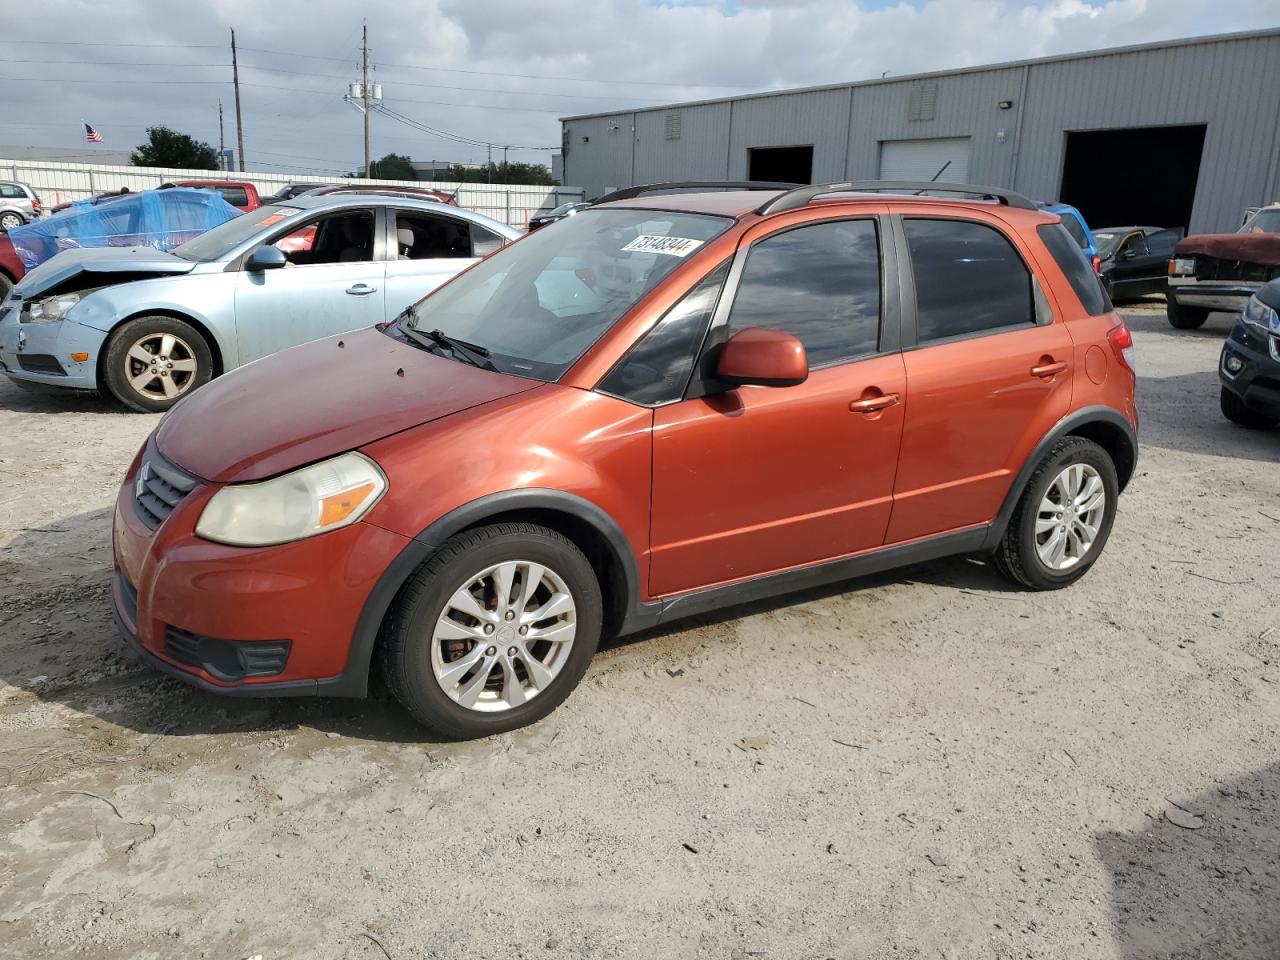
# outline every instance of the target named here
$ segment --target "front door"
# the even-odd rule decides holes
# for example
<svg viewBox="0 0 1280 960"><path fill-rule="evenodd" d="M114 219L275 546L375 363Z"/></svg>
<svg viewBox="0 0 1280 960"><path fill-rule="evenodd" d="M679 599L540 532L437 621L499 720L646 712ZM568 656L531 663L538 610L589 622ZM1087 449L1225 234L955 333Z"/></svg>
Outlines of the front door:
<svg viewBox="0 0 1280 960"><path fill-rule="evenodd" d="M904 361L910 394L887 542L897 543L988 522L994 518L1031 448L1070 408L1074 344L1061 317L1054 323L1021 253L996 226L959 219L906 219L902 221L914 279L915 310L904 309Z"/></svg>
<svg viewBox="0 0 1280 960"><path fill-rule="evenodd" d="M237 278L235 293L236 326L242 364L285 348L340 333L371 326L384 320L384 270L381 244L377 242L378 210L361 208L325 216L292 230L287 238L276 238L277 245L286 252L289 262L285 267L263 271L242 271Z"/></svg>
<svg viewBox="0 0 1280 960"><path fill-rule="evenodd" d="M749 386L688 399L656 409L654 427L650 595L666 595L845 555L882 544L891 508L891 494L906 401L902 359L895 349L881 353L884 297L878 219L865 218L813 223L747 237L746 262L726 319L730 332L752 326L790 331L805 344L811 371L804 384L783 388ZM864 409L859 400L896 397L877 409Z"/></svg>

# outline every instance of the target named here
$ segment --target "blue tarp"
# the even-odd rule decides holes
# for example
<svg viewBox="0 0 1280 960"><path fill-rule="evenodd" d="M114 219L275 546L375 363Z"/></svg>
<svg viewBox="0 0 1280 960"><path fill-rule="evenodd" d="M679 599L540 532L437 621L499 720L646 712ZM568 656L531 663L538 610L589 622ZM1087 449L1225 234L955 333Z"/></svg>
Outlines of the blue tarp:
<svg viewBox="0 0 1280 960"><path fill-rule="evenodd" d="M89 200L78 201L65 211L10 231L7 235L26 269L30 270L63 250L76 248L148 246L167 251L239 215L241 211L230 205L217 192L201 189L172 188L145 191L94 204Z"/></svg>

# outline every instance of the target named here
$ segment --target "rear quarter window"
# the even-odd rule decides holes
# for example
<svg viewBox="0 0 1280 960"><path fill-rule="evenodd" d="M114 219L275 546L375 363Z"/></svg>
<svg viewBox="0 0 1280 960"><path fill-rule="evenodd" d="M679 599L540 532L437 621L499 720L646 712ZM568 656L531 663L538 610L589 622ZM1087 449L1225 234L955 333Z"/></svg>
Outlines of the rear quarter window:
<svg viewBox="0 0 1280 960"><path fill-rule="evenodd" d="M1061 214L1062 224L1080 249L1088 249L1091 245L1089 240L1078 220L1070 214Z"/></svg>
<svg viewBox="0 0 1280 960"><path fill-rule="evenodd" d="M1042 240L1088 314L1096 316L1109 312L1112 306L1099 278L1079 247L1075 243L1067 229L1061 224L1042 224L1036 228Z"/></svg>

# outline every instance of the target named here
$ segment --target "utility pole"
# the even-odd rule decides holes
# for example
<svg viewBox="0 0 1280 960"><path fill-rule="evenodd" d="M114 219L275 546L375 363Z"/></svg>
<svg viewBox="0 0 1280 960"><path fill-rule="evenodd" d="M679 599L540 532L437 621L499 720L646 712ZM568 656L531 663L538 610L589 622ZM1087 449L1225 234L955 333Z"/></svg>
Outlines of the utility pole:
<svg viewBox="0 0 1280 960"><path fill-rule="evenodd" d="M362 58L363 131L364 135L364 174L366 178L370 178L370 105L369 68L367 33L367 20L363 25Z"/></svg>
<svg viewBox="0 0 1280 960"><path fill-rule="evenodd" d="M492 174L493 170L492 161L492 144L487 145L488 150L487 171L487 182L491 184L492 182Z"/></svg>
<svg viewBox="0 0 1280 960"><path fill-rule="evenodd" d="M244 143L241 114L240 88L238 74L238 65L234 29L231 29L231 47L233 62L233 80L235 103L237 139L238 147L238 163L240 172L244 172L245 168Z"/></svg>
<svg viewBox="0 0 1280 960"><path fill-rule="evenodd" d="M503 146L503 160L502 171L504 178L508 176L509 173L508 168L508 146Z"/></svg>
<svg viewBox="0 0 1280 960"><path fill-rule="evenodd" d="M225 154L225 141L223 117L223 105L221 99L218 104L219 110L219 168L225 171L227 168Z"/></svg>

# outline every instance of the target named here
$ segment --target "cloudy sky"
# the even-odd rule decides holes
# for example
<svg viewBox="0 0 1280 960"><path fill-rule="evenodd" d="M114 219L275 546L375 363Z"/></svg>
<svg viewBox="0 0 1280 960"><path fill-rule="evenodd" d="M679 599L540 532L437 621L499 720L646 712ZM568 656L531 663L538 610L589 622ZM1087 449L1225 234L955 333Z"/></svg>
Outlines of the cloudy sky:
<svg viewBox="0 0 1280 960"><path fill-rule="evenodd" d="M240 57L246 153L250 166L279 172L330 173L356 169L362 160L361 117L341 96L358 75L361 17L367 17L372 58L387 108L406 120L375 114L372 154L407 153L417 160L484 160L487 142L522 148L558 145L560 116L789 87L858 80L1174 38L1280 26L1280 0L741 0L368 0L359 5L320 0L208 0L182 4L141 0L45 0L37 4L6 3L0 14L0 143L57 146L81 145L81 117L96 125L112 149L128 149L141 140L147 125L165 124L218 145L218 100L224 103L228 146L235 145L228 30L235 28ZM510 160L549 162L549 150L512 149Z"/></svg>

